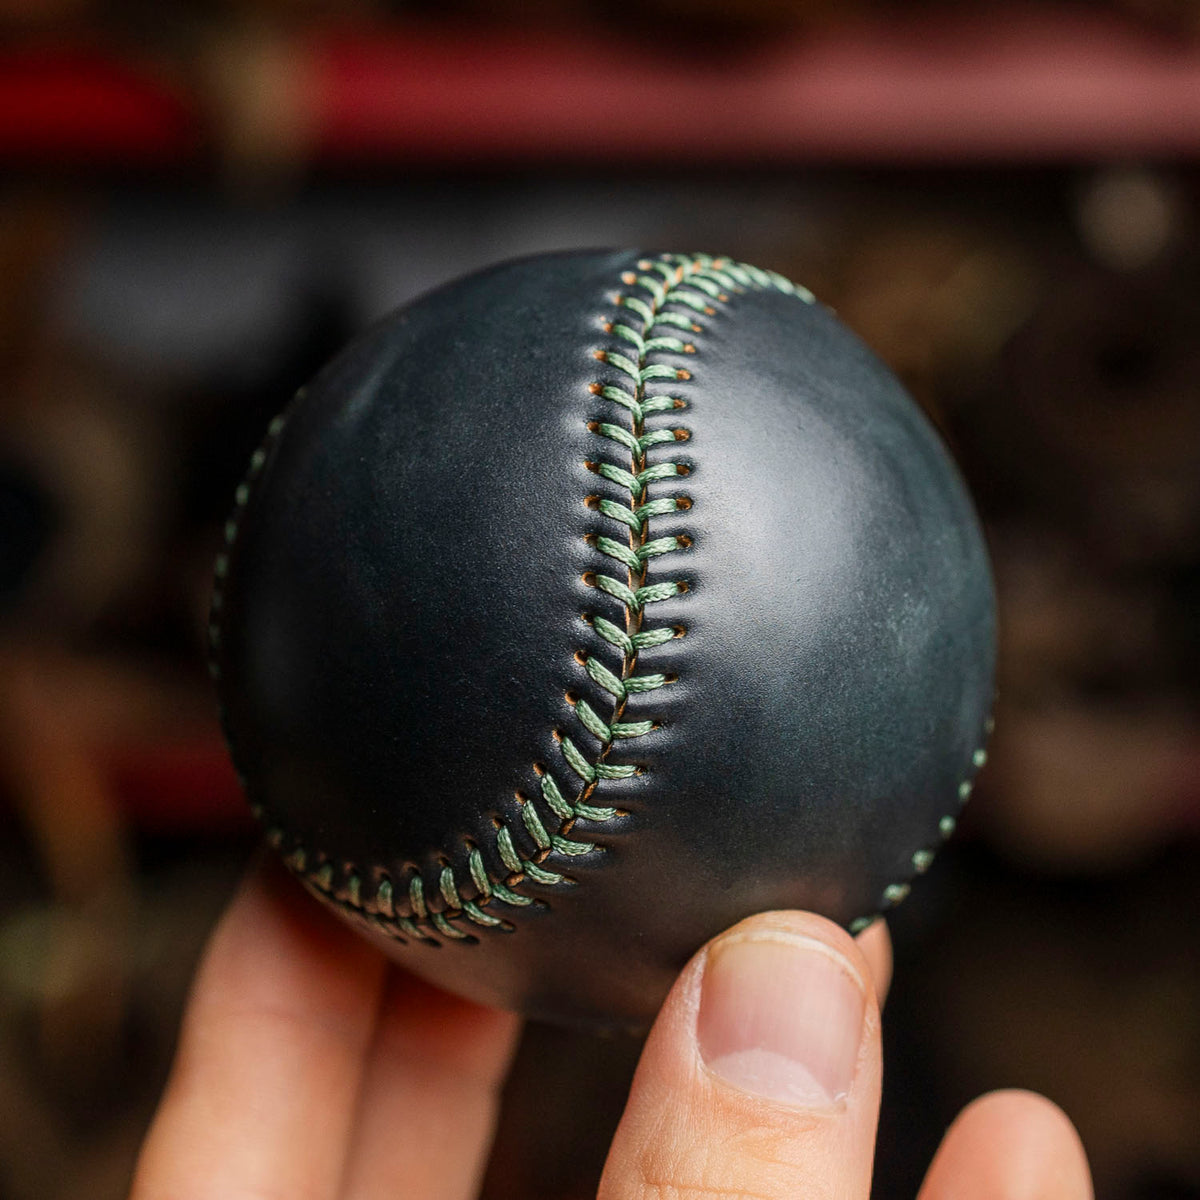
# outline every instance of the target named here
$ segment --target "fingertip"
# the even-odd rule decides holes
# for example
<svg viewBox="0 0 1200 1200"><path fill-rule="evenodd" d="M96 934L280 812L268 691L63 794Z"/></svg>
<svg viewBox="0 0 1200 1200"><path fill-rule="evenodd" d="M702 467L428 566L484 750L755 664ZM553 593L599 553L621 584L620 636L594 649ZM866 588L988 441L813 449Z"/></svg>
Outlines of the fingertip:
<svg viewBox="0 0 1200 1200"><path fill-rule="evenodd" d="M385 968L385 958L362 938L356 937L335 917L306 892L274 857L266 854L253 862L214 931L199 972L193 999L215 992L224 996L243 996L270 987L285 995L296 989L299 980L314 981L301 991L349 982L359 989L368 981L372 991L379 992Z"/></svg>
<svg viewBox="0 0 1200 1200"><path fill-rule="evenodd" d="M868 965L879 1005L883 1006L889 990L893 971L893 954L889 931L886 922L883 918L879 918L856 937L859 948Z"/></svg>
<svg viewBox="0 0 1200 1200"><path fill-rule="evenodd" d="M339 1178L384 976L385 961L280 878L277 868L260 864L249 873L213 934L194 983L169 1084L140 1156L132 1194L143 1200L164 1196L224 1196L274 1193L294 1195L332 1194Z"/></svg>
<svg viewBox="0 0 1200 1200"><path fill-rule="evenodd" d="M834 923L809 913L779 910L744 919L706 945L691 961L672 990L648 1040L602 1181L601 1196L707 1192L779 1197L801 1194L867 1194L880 1083L879 1017L871 966L856 940Z"/></svg>
<svg viewBox="0 0 1200 1200"><path fill-rule="evenodd" d="M1038 1093L1017 1089L994 1091L976 1099L961 1112L948 1131L931 1166L919 1200L949 1200L968 1190L982 1200L1093 1200L1092 1181L1085 1150L1072 1122L1056 1104Z"/></svg>

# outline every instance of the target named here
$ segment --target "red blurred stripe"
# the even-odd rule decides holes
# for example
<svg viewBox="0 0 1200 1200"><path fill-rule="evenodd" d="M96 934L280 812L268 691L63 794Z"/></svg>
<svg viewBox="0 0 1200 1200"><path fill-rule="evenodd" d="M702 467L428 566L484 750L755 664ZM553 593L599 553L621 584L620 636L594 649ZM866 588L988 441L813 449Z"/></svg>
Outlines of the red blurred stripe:
<svg viewBox="0 0 1200 1200"><path fill-rule="evenodd" d="M196 155L202 145L246 137L262 152L332 163L505 161L650 162L673 166L704 162L1037 160L1193 156L1200 152L1200 43L1161 36L1114 17L1079 10L960 8L886 22L843 23L741 47L667 38L636 41L597 29L546 33L399 26L313 31L292 43L232 48L229 78L193 72L202 89L190 95L169 74L89 48L0 52L0 160L168 163Z"/></svg>
<svg viewBox="0 0 1200 1200"><path fill-rule="evenodd" d="M1173 42L1116 20L1086 14L1018 9L1019 16L972 12L903 22L850 24L741 49L687 43L631 43L612 36L517 35L459 36L439 31L329 36L309 42L306 124L318 158L350 161L374 158L637 160L676 165L693 161L884 160L1072 159L1124 155L1190 155L1200 152L1200 46L1187 40Z"/></svg>
<svg viewBox="0 0 1200 1200"><path fill-rule="evenodd" d="M0 156L8 159L31 160L69 166L73 163L109 162L152 165L175 162L193 156L199 144L199 123L194 101L159 72L115 57L102 49L57 47L5 51L0 56Z"/></svg>

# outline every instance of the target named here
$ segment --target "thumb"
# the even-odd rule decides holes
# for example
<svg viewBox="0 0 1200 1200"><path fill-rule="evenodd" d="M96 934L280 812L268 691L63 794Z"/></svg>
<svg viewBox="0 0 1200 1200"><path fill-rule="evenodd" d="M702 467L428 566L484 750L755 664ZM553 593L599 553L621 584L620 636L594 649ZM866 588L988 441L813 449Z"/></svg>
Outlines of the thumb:
<svg viewBox="0 0 1200 1200"><path fill-rule="evenodd" d="M804 912L775 912L744 920L700 951L677 980L648 1039L601 1181L600 1200L728 1200L792 1198L866 1200L869 1194L881 1075L879 1014L867 964L853 939L834 924Z"/></svg>

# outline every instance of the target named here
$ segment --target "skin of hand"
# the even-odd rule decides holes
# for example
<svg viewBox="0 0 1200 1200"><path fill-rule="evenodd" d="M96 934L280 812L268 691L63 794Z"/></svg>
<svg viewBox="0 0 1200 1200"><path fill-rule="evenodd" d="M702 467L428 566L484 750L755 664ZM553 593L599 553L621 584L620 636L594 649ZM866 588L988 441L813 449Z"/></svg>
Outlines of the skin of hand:
<svg viewBox="0 0 1200 1200"><path fill-rule="evenodd" d="M400 971L346 932L272 867L254 871L217 927L196 979L170 1081L141 1153L131 1200L373 1200L410 1195L432 1200L472 1200L478 1193L504 1080L519 1030L518 1018L446 995ZM891 972L890 944L882 921L855 939L828 921L804 912L774 912L743 921L701 949L680 975L650 1032L600 1185L599 1200L868 1200L881 1079L880 1006ZM1091 1182L1083 1147L1067 1118L1045 1098L1026 1092L998 1092L977 1099L952 1124L930 1168L918 1200L1091 1200Z"/></svg>

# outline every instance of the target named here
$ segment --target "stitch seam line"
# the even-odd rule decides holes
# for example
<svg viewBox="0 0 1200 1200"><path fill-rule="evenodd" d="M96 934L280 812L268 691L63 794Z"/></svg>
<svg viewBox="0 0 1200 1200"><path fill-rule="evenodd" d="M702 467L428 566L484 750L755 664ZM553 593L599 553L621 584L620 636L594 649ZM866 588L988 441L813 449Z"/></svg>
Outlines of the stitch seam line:
<svg viewBox="0 0 1200 1200"><path fill-rule="evenodd" d="M649 462L650 450L690 440L690 431L680 426L648 429L645 418L686 409L686 400L659 386L691 379L686 363L697 351L692 337L738 292L775 289L812 305L813 294L774 272L710 255L663 254L621 274L625 290L612 298L618 314L600 322L609 342L593 353L617 381L590 383L588 394L610 403L624 420L588 420L588 430L625 456L621 464L599 457L585 466L629 495L627 504L590 494L583 503L614 524L617 537L596 533L585 538L601 557L625 569L613 575L601 562L583 581L618 602L624 622L615 623L595 612L584 617L596 635L622 655L619 670L613 671L594 654L579 651L575 657L590 683L604 695L607 718L583 697L568 691L567 700L580 724L600 747L590 757L565 730L553 731L563 761L558 776L578 781L566 788L545 764L534 763L538 797L547 814L522 790L515 794L520 807L520 830L495 820L495 851L508 873L502 881L491 877L478 844L464 836L458 848L466 850L466 878L459 877L445 852L432 890L417 863L405 863L406 881L398 888L386 867L336 864L287 834L258 803L251 808L268 826L268 839L308 888L361 925L401 942L477 941L470 927L512 930L514 925L495 910L497 902L513 910L546 903L522 890L526 884L569 885L574 881L548 863L552 855L567 858L604 851L574 832L581 819L602 825L620 815L618 809L593 802L605 779L623 779L641 773L639 765L609 761L614 747L657 729L656 720L624 721L629 698L672 685L674 676L637 672L641 653L687 634L684 626L647 626L646 606L687 592L686 579L650 580L652 561L692 546L687 534L651 537L651 520L692 508L689 496L650 497L651 486L689 474L686 462ZM272 423L235 497L235 510L225 528L225 547L216 562L210 628L210 672L217 681L223 582L245 504L285 419L280 415ZM909 890L907 882L886 888L879 908L898 903ZM912 857L917 874L928 868L934 852L925 848ZM945 838L953 831L954 818L944 817L939 830ZM874 913L851 923L855 933L875 919ZM969 779L958 787L961 802L971 794ZM983 750L978 750L973 765L982 766Z"/></svg>

